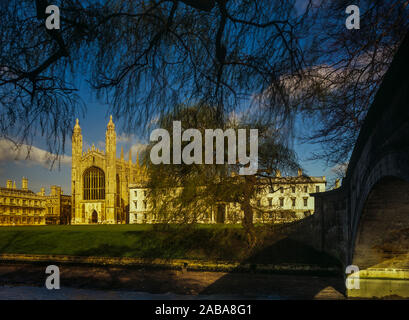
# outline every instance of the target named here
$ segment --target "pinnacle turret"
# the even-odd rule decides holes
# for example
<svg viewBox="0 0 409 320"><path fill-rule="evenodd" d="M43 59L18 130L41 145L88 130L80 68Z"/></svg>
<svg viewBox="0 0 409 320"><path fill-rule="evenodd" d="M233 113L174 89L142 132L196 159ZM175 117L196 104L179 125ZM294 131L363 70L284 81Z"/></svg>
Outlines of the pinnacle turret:
<svg viewBox="0 0 409 320"><path fill-rule="evenodd" d="M76 122L76 123L74 127L74 133L81 133L81 128L79 124L79 120L77 117Z"/></svg>
<svg viewBox="0 0 409 320"><path fill-rule="evenodd" d="M108 131L109 129L114 130L115 130L115 125L112 120L112 115L110 115L110 119L107 126Z"/></svg>

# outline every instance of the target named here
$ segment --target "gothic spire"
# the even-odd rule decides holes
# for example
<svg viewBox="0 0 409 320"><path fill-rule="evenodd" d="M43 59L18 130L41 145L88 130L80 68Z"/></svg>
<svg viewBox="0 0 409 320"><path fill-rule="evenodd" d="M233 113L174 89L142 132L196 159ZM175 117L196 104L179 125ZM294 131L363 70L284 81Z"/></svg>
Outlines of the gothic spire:
<svg viewBox="0 0 409 320"><path fill-rule="evenodd" d="M108 131L110 129L115 130L115 125L112 120L112 115L110 115L110 119L107 126Z"/></svg>
<svg viewBox="0 0 409 320"><path fill-rule="evenodd" d="M74 133L81 133L81 128L79 124L79 120L77 117L76 122L76 123L74 127Z"/></svg>

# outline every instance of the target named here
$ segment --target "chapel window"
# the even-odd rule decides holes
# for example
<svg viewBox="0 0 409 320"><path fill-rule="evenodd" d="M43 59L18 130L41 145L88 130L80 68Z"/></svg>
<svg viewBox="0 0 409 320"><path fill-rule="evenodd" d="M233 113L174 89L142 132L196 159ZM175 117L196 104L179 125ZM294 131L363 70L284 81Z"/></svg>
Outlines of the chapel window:
<svg viewBox="0 0 409 320"><path fill-rule="evenodd" d="M98 200L105 199L105 175L103 171L99 168L94 166L89 168L84 172L83 179L83 196L84 200Z"/></svg>

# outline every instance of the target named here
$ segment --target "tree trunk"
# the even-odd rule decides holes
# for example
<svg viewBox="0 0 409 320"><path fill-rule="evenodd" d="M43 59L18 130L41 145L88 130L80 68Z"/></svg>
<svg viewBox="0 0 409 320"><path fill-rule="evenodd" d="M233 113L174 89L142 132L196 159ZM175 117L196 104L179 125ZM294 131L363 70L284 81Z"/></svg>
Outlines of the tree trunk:
<svg viewBox="0 0 409 320"><path fill-rule="evenodd" d="M253 209L250 203L250 200L253 194L254 189L254 185L253 181L254 177L246 177L246 186L242 203L241 204L241 208L244 212L244 216L242 224L244 228L247 235L248 242L249 248L253 249L256 244L257 240L255 228L253 222Z"/></svg>

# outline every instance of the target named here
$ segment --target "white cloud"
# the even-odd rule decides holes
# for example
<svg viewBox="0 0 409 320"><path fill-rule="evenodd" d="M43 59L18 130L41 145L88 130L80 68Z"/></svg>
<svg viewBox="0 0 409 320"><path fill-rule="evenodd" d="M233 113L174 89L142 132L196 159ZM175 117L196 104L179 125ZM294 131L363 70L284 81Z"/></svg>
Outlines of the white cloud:
<svg viewBox="0 0 409 320"><path fill-rule="evenodd" d="M55 160L57 164L59 159L61 165L71 166L71 156L63 155L57 159L57 156L43 149L34 146L30 146L25 144L16 144L9 140L5 139L0 139L0 162L13 162L22 164L27 165L40 165L49 169Z"/></svg>
<svg viewBox="0 0 409 320"><path fill-rule="evenodd" d="M132 159L134 163L136 160L136 156L137 154L139 155L139 159L141 162L141 153L146 150L147 146L147 145L139 143L135 143L137 144L133 144L130 149L132 154Z"/></svg>
<svg viewBox="0 0 409 320"><path fill-rule="evenodd" d="M136 163L136 156L138 153L140 158L141 152L142 152L146 149L147 145L143 143L142 143L140 138L134 134L130 134L123 133L119 134L118 134L116 139L117 141L117 155L118 157L122 146L124 149L124 157L127 161L128 159L129 149L131 152L131 156L132 162Z"/></svg>
<svg viewBox="0 0 409 320"><path fill-rule="evenodd" d="M131 141L134 137L134 135L128 135L124 133L120 133L122 134L117 135L116 139L117 143L127 143Z"/></svg>

